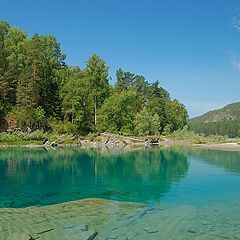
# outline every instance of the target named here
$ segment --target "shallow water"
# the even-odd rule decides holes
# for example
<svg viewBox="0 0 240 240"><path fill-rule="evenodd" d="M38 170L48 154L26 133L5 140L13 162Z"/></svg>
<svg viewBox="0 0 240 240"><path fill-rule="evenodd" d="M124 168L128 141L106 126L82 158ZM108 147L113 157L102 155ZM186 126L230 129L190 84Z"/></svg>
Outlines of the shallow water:
<svg viewBox="0 0 240 240"><path fill-rule="evenodd" d="M4 239L9 234L20 229L31 233L42 232L46 230L41 224L33 225L41 222L45 222L40 213L47 210L49 214L47 226L51 225L54 230L41 235L39 239L78 239L84 232L78 227L87 222L90 230L94 229L98 231L97 239L240 239L240 152L218 151L175 147L164 149L148 149L116 152L114 153L106 149L96 150L83 150L75 148L57 149L53 150L20 148L5 148L0 150L0 208L0 239ZM43 206L87 198L98 198L115 201L108 201L98 200L98 204L90 199L87 205L82 205L66 212L63 218L58 218L62 214L62 207L26 208L22 207ZM34 221L31 217L26 224L26 212L35 216ZM20 208L13 213L7 208Z"/></svg>

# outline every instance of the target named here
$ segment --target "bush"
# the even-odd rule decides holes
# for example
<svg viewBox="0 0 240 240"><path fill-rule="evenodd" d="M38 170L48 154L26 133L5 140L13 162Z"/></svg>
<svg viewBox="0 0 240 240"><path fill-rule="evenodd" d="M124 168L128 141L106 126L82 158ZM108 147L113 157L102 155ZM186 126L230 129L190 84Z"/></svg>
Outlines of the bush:
<svg viewBox="0 0 240 240"><path fill-rule="evenodd" d="M43 141L47 139L48 138L48 134L43 132L44 131L37 130L29 134L29 140Z"/></svg>
<svg viewBox="0 0 240 240"><path fill-rule="evenodd" d="M193 144L202 144L207 142L207 139L205 137L195 133L195 132L187 130L187 128L182 128L184 129L178 130L167 136L171 139L175 140L188 141L192 143Z"/></svg>
<svg viewBox="0 0 240 240"><path fill-rule="evenodd" d="M191 142L193 144L203 144L208 142L215 143L223 143L228 142L228 140L226 136L215 135L207 136L200 135L192 131L189 131L186 126L182 130L178 130L167 136L171 139L176 140L182 140Z"/></svg>
<svg viewBox="0 0 240 240"><path fill-rule="evenodd" d="M160 119L158 115L156 114L154 115L150 114L146 107L145 107L138 113L137 114L135 120L135 132L136 134L141 136L148 135L154 135L159 133Z"/></svg>
<svg viewBox="0 0 240 240"><path fill-rule="evenodd" d="M35 124L37 125L37 128L42 128L46 125L46 121L45 112L43 108L41 107L37 107L34 111L33 117L34 117Z"/></svg>
<svg viewBox="0 0 240 240"><path fill-rule="evenodd" d="M65 120L66 121L59 121L55 119L50 119L49 122L48 122L53 132L59 134L71 133L75 133L77 130L77 126L74 124L70 122Z"/></svg>
<svg viewBox="0 0 240 240"><path fill-rule="evenodd" d="M48 136L47 134L42 132L43 131L34 131L36 132L27 133L23 132L19 132L7 133L6 132L0 133L0 142L12 143L13 142L21 142L38 141L43 141L48 138Z"/></svg>
<svg viewBox="0 0 240 240"><path fill-rule="evenodd" d="M121 135L126 136L131 136L133 133L129 128L125 127L126 128L122 128L120 132Z"/></svg>
<svg viewBox="0 0 240 240"><path fill-rule="evenodd" d="M90 141L95 141L97 138L97 134L95 133L90 133L87 135L87 139Z"/></svg>
<svg viewBox="0 0 240 240"><path fill-rule="evenodd" d="M78 143L77 139L75 138L77 137L71 134L62 134L60 135L49 135L48 139L50 142L54 142L58 144L69 144Z"/></svg>
<svg viewBox="0 0 240 240"><path fill-rule="evenodd" d="M226 136L215 135L211 135L209 136L205 138L207 138L209 142L213 142L224 143L228 142L228 137Z"/></svg>

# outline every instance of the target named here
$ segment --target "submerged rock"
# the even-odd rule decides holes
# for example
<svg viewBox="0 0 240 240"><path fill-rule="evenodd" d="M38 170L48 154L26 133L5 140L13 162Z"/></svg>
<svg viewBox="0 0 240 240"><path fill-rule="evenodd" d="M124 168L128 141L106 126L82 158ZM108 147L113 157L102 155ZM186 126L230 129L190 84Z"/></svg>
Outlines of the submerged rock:
<svg viewBox="0 0 240 240"><path fill-rule="evenodd" d="M10 234L6 240L34 240L34 238L33 238L28 234L24 232L17 232Z"/></svg>
<svg viewBox="0 0 240 240"><path fill-rule="evenodd" d="M86 224L85 224L81 227L81 231L88 231L89 229L88 225Z"/></svg>

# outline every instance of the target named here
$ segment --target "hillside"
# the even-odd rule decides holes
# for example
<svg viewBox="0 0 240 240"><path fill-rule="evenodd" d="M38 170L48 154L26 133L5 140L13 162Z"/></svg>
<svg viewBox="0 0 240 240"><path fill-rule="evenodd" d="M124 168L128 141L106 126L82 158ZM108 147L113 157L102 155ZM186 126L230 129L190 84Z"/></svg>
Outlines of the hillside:
<svg viewBox="0 0 240 240"><path fill-rule="evenodd" d="M198 133L206 135L216 134L219 135L225 135L231 137L239 137L240 135L240 102L235 103L229 104L220 109L214 110L215 111L210 111L198 117L197 117L190 119L189 124L191 129Z"/></svg>

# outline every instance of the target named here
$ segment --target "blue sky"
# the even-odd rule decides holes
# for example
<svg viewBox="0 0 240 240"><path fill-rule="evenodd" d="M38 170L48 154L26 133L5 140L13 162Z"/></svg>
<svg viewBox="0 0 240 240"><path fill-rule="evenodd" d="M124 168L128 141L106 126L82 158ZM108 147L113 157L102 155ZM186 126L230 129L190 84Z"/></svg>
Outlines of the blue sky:
<svg viewBox="0 0 240 240"><path fill-rule="evenodd" d="M170 92L171 97L179 99L187 108L191 117L222 106L228 103L240 101L240 19L240 3L236 0L203 0L199 1L191 0L102 0L67 0L43 0L39 1L27 0L9 0L1 2L0 13L0 19L9 21L12 26L16 26L32 34L36 33L43 34L53 34L61 44L62 51L67 55L67 63L71 65L79 65L83 68L87 59L92 53L96 53L102 57L110 67L110 73L114 82L116 69L121 68L145 76L149 82L159 80L162 86Z"/></svg>

